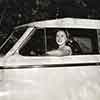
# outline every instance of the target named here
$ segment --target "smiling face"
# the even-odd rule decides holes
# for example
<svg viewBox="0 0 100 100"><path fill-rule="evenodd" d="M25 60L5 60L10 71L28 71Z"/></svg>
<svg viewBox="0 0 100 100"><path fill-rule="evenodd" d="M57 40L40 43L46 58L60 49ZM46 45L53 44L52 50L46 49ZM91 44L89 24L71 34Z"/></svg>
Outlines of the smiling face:
<svg viewBox="0 0 100 100"><path fill-rule="evenodd" d="M56 35L56 41L59 46L64 45L65 45L67 40L68 40L64 31L58 31Z"/></svg>

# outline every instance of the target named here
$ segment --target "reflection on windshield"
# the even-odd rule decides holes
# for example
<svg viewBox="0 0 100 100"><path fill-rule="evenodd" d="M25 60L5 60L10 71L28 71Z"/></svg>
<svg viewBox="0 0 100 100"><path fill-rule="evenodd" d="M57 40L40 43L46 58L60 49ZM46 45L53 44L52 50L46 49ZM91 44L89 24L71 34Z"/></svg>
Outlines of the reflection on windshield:
<svg viewBox="0 0 100 100"><path fill-rule="evenodd" d="M4 56L14 45L19 39L23 34L25 32L26 28L20 28L16 30L15 30L10 34L6 37L8 38L5 38L4 42L0 45L0 56Z"/></svg>

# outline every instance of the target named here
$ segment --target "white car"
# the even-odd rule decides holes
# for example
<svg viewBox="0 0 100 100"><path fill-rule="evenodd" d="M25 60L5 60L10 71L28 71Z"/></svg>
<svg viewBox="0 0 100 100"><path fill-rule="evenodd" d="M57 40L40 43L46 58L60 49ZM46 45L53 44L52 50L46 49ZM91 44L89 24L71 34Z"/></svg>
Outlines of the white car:
<svg viewBox="0 0 100 100"><path fill-rule="evenodd" d="M100 98L100 54L99 56L100 50L100 30L99 32L100 26L100 21L98 20L81 19L75 18L61 18L63 19L58 19L43 21L35 22L23 25L16 27L15 31L11 33L11 34L4 42L0 47L1 56L0 59L0 93L0 100L99 100ZM56 49L55 35L58 29L68 30L71 35L73 38L73 54L69 56L48 56L44 53L50 50Z"/></svg>

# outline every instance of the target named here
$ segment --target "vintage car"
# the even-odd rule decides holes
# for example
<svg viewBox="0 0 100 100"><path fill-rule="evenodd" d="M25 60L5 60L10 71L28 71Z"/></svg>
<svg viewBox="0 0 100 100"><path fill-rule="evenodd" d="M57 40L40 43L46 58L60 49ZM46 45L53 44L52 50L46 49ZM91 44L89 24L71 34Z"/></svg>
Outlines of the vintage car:
<svg viewBox="0 0 100 100"><path fill-rule="evenodd" d="M0 55L1 53L0 60L0 100L100 100L100 54L99 56L100 50L100 30L99 32L100 26L100 21L98 20L87 19L71 18L63 18L59 19L49 20L44 21L40 21L27 24L16 27L12 33L6 39L0 46ZM56 33L58 29L68 30L68 31L71 35L72 42L71 43L73 51L72 55L68 56L53 56L45 55L45 52L58 48L56 43L55 40Z"/></svg>

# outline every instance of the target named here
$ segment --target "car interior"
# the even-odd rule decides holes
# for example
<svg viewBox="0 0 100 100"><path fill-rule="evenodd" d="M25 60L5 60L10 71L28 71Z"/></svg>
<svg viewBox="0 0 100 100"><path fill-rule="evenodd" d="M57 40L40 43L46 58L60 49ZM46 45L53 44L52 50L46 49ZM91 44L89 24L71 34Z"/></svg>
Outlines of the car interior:
<svg viewBox="0 0 100 100"><path fill-rule="evenodd" d="M51 50L57 49L58 45L57 47L56 39L55 36L56 38L56 33L59 29L60 31L60 29L56 28L47 28L43 29L37 29L35 32L35 33L25 45L21 48L19 52L21 54L19 55L28 56L45 56L45 52ZM61 30L66 30L64 31L68 30L68 31L70 34L70 40L68 44L66 45L69 45L71 47L72 51L72 55L83 55L92 54L96 54L100 53L98 51L98 43L97 34L96 30L84 29L61 29Z"/></svg>

